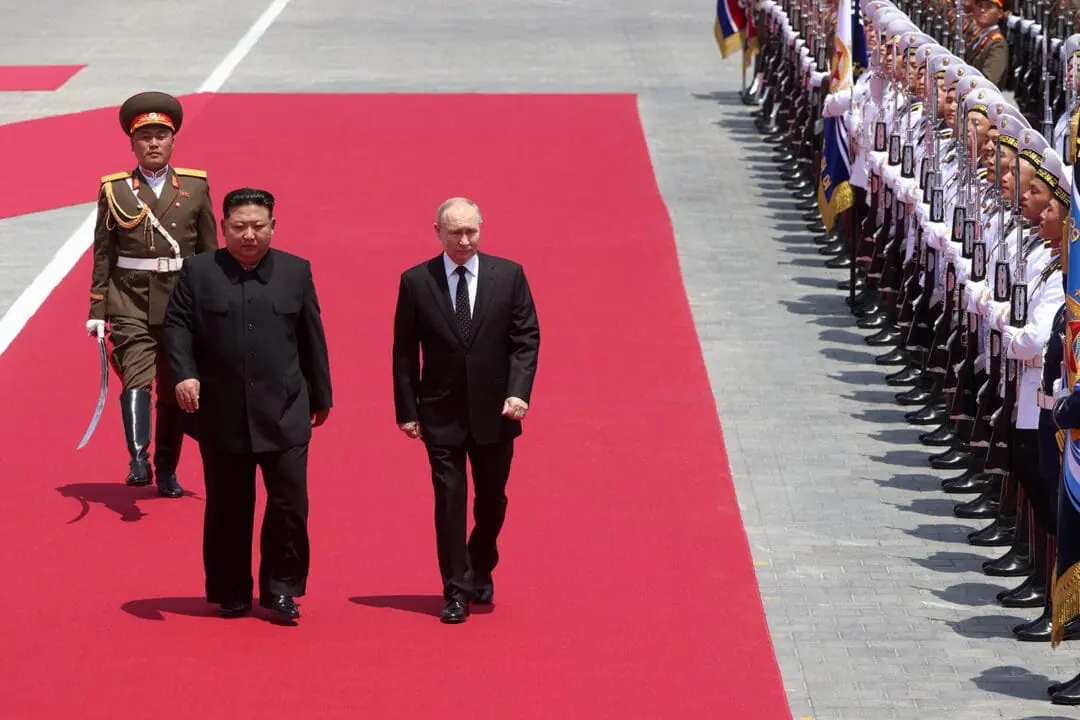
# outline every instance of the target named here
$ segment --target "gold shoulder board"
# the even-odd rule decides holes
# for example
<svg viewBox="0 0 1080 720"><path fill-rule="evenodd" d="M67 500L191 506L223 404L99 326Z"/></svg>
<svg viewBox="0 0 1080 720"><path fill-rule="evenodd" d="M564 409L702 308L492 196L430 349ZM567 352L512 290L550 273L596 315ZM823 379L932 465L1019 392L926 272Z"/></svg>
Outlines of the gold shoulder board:
<svg viewBox="0 0 1080 720"><path fill-rule="evenodd" d="M177 175L203 178L207 178L207 172L203 170L175 167L174 171Z"/></svg>
<svg viewBox="0 0 1080 720"><path fill-rule="evenodd" d="M125 171L103 176L101 179L102 184L108 183L117 180L126 179L132 176L130 171Z"/></svg>

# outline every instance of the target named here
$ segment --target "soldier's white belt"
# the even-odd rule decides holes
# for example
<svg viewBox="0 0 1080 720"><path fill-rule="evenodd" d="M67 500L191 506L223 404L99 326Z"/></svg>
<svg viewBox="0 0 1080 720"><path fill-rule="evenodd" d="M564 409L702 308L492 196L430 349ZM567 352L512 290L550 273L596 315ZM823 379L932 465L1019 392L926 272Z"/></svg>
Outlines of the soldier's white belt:
<svg viewBox="0 0 1080 720"><path fill-rule="evenodd" d="M1055 402L1054 396L1045 394L1040 388L1037 392L1036 398L1038 406L1041 409L1049 410L1053 409Z"/></svg>
<svg viewBox="0 0 1080 720"><path fill-rule="evenodd" d="M151 271L160 273L165 272L177 272L181 269L183 262L183 258L172 258L168 257L150 258L135 258L123 256L117 257L117 267L125 269Z"/></svg>

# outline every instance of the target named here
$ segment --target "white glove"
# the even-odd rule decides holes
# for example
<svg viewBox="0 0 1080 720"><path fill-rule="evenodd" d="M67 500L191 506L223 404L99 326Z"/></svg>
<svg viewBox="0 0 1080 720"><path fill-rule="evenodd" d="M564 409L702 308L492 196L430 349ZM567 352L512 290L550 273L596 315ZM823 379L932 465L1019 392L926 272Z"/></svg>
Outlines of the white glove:
<svg viewBox="0 0 1080 720"><path fill-rule="evenodd" d="M991 322L994 328L1000 331L1004 331L1004 329L1007 325L1010 313L1010 308L1007 306L1003 306L995 309L991 318Z"/></svg>
<svg viewBox="0 0 1080 720"><path fill-rule="evenodd" d="M958 249L955 243L951 242L947 242L943 250L943 254L946 262L956 263L958 256Z"/></svg>
<svg viewBox="0 0 1080 720"><path fill-rule="evenodd" d="M88 320L86 323L86 329L89 336L96 336L103 339L105 335L105 322L102 320Z"/></svg>
<svg viewBox="0 0 1080 720"><path fill-rule="evenodd" d="M1022 333L1022 328L1017 327L1010 325L1005 325L1001 328L1003 332L1002 341L1007 357L1012 344L1018 335Z"/></svg>
<svg viewBox="0 0 1080 720"><path fill-rule="evenodd" d="M1060 377L1054 381L1052 387L1054 400L1058 400L1065 397L1067 397L1072 394L1068 388L1063 387L1063 379Z"/></svg>
<svg viewBox="0 0 1080 720"><path fill-rule="evenodd" d="M950 237L948 228L941 223L932 223L924 229L924 236L929 246L943 252L950 242L949 237Z"/></svg>

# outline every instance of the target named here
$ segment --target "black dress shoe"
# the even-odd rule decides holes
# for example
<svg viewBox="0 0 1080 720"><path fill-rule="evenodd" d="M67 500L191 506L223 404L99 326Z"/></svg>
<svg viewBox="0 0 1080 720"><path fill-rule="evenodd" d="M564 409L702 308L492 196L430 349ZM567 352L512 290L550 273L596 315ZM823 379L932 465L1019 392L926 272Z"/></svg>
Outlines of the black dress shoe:
<svg viewBox="0 0 1080 720"><path fill-rule="evenodd" d="M886 327L881 331L865 339L866 344L872 347L881 347L898 345L902 338L902 334L898 331L890 327Z"/></svg>
<svg viewBox="0 0 1080 720"><path fill-rule="evenodd" d="M824 263L824 266L829 269L848 269L853 263L849 256L842 252Z"/></svg>
<svg viewBox="0 0 1080 720"><path fill-rule="evenodd" d="M929 404L921 409L905 413L904 417L907 422L917 425L934 425L939 424L949 417L945 407L933 404Z"/></svg>
<svg viewBox="0 0 1080 720"><path fill-rule="evenodd" d="M489 581L485 583L477 585L476 588L477 594L474 603L478 605L490 605L493 603L494 591L493 583Z"/></svg>
<svg viewBox="0 0 1080 720"><path fill-rule="evenodd" d="M874 314L864 316L856 321L856 326L862 329L875 330L880 330L888 325L888 321L885 312L879 312Z"/></svg>
<svg viewBox="0 0 1080 720"><path fill-rule="evenodd" d="M896 372L886 376L886 384L893 387L916 384L920 382L923 372L920 368L913 366L908 366Z"/></svg>
<svg viewBox="0 0 1080 720"><path fill-rule="evenodd" d="M220 614L224 617L228 618L242 616L251 610L251 604L250 600L246 601L233 600L224 602L220 604Z"/></svg>
<svg viewBox="0 0 1080 720"><path fill-rule="evenodd" d="M984 492L989 486L991 476L986 473L978 473L970 471L959 477L947 479L942 482L942 490L947 493L954 494L978 494Z"/></svg>
<svg viewBox="0 0 1080 720"><path fill-rule="evenodd" d="M856 306L852 308L853 314L860 318L872 315L875 315L883 311L883 308L875 301L864 303L857 302Z"/></svg>
<svg viewBox="0 0 1080 720"><path fill-rule="evenodd" d="M271 611L276 615L282 618L292 620L300 617L299 609L292 597L280 595L269 595L265 596L261 596L259 602L260 606Z"/></svg>
<svg viewBox="0 0 1080 720"><path fill-rule="evenodd" d="M932 391L923 387L916 386L908 390L895 395L895 399L898 404L906 406L919 406L924 405L932 399L933 395Z"/></svg>
<svg viewBox="0 0 1080 720"><path fill-rule="evenodd" d="M919 435L919 441L926 446L935 447L940 447L951 446L956 440L956 435L955 426L950 422L945 422L931 432L923 433Z"/></svg>
<svg viewBox="0 0 1080 720"><path fill-rule="evenodd" d="M451 599L444 608L440 616L440 622L447 624L457 624L465 622L469 612L467 603L458 599Z"/></svg>
<svg viewBox="0 0 1080 720"><path fill-rule="evenodd" d="M884 366L899 365L905 365L908 361L908 355L906 351L900 347L896 347L885 354L875 357L875 364Z"/></svg>
<svg viewBox="0 0 1080 720"><path fill-rule="evenodd" d="M178 480L174 470L157 470L157 481L158 491L161 496L172 498L178 498L183 496L184 491L178 482Z"/></svg>
<svg viewBox="0 0 1080 720"><path fill-rule="evenodd" d="M953 449L941 455L934 457L929 461L932 468L945 470L960 469L968 468L971 462L972 455L969 451Z"/></svg>

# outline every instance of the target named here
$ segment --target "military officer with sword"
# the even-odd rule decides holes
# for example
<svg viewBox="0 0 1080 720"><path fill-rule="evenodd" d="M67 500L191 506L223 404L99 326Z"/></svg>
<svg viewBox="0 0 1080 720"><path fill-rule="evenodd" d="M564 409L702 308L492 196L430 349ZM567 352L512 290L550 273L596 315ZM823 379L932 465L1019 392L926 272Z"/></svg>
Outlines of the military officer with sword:
<svg viewBox="0 0 1080 720"><path fill-rule="evenodd" d="M163 349L162 323L167 305L184 260L198 253L217 250L218 242L206 172L175 167L170 164L175 138L183 122L183 108L176 98L160 92L142 92L128 99L120 108L119 119L137 162L137 168L101 178L93 247L93 259L87 332L98 340L103 366L99 402L90 425L79 447L84 446L98 424L107 394L106 337L112 347L108 357L121 382L120 407L129 458L128 486L146 486L156 479L160 495L176 499L184 494L176 475L183 438L182 414L178 406ZM151 391L157 381L153 466L150 461L151 419Z"/></svg>

